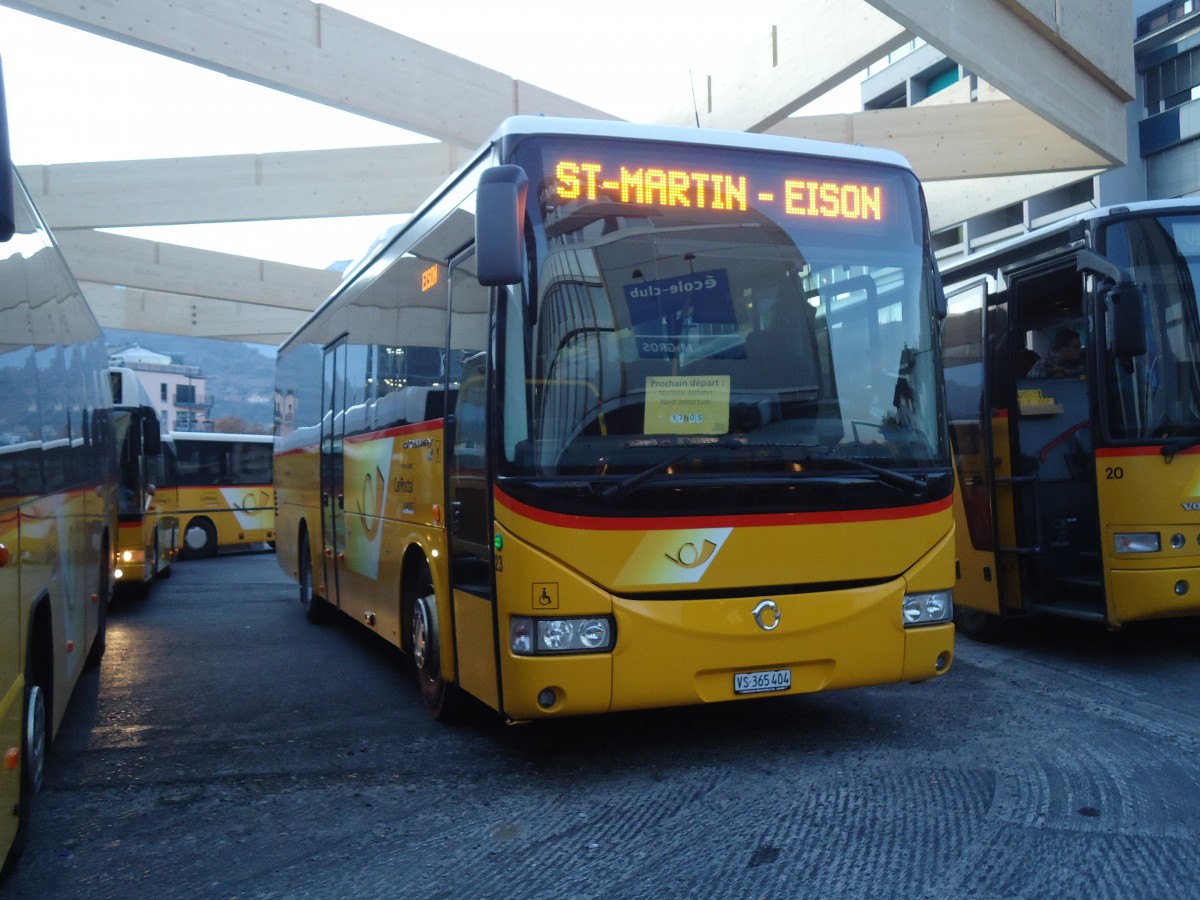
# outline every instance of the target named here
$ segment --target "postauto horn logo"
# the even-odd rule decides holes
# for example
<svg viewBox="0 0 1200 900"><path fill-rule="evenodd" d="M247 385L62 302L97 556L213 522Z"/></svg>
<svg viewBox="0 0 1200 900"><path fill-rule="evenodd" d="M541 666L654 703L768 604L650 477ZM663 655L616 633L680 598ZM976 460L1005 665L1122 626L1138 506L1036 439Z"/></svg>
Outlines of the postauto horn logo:
<svg viewBox="0 0 1200 900"><path fill-rule="evenodd" d="M728 528L693 529L650 532L644 536L617 577L616 584L687 584L699 582L734 529Z"/></svg>

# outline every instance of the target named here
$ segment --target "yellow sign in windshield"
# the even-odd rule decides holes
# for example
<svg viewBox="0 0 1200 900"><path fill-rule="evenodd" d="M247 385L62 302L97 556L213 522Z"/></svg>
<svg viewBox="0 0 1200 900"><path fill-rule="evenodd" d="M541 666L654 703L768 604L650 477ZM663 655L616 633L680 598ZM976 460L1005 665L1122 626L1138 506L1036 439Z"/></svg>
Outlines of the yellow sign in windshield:
<svg viewBox="0 0 1200 900"><path fill-rule="evenodd" d="M646 382L646 397L644 423L644 434L726 434L729 429L730 379L728 375L714 376L678 376L647 377Z"/></svg>

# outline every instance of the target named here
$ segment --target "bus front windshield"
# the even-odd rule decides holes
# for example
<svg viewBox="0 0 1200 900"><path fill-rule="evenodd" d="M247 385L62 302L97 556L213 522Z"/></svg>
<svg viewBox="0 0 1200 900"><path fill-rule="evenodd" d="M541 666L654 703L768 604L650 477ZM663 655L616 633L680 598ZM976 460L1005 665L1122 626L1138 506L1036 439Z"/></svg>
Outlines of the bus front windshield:
<svg viewBox="0 0 1200 900"><path fill-rule="evenodd" d="M1200 282L1200 215L1193 214L1146 216L1116 222L1104 230L1101 243L1107 257L1132 275L1142 299L1146 338L1146 354L1118 359L1112 353L1114 326L1111 310L1106 310L1106 353L1101 371L1109 383L1105 391L1107 436L1119 440L1165 440L1200 437L1200 313L1195 285Z"/></svg>
<svg viewBox="0 0 1200 900"><path fill-rule="evenodd" d="M588 479L618 485L671 473L706 478L882 473L946 466L932 283L918 186L912 174L898 168L825 158L687 146L559 139L528 141L515 155L530 177L530 214L537 239L536 275L529 299L511 301L505 333L501 474L529 479Z"/></svg>

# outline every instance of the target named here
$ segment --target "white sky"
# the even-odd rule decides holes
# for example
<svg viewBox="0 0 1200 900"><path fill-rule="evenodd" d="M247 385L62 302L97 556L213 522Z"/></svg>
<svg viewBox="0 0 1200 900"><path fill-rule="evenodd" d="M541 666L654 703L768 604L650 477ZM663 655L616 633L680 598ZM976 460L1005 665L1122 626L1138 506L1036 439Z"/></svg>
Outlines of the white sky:
<svg viewBox="0 0 1200 900"><path fill-rule="evenodd" d="M20 165L372 146L418 141L426 138L0 6L0 38L14 161ZM652 119L663 109L691 95L690 77L699 82L748 42L765 34L795 0L748 0L719 12L690 0L606 0L602 5L576 5L557 0L524 0L517 4L464 0L451 4L388 0L332 0L327 4L514 77L630 120ZM358 256L395 217L121 229L141 237L315 267ZM856 84L822 104L820 111L858 109ZM588 56L552 45L553 36L574 34L589 46Z"/></svg>

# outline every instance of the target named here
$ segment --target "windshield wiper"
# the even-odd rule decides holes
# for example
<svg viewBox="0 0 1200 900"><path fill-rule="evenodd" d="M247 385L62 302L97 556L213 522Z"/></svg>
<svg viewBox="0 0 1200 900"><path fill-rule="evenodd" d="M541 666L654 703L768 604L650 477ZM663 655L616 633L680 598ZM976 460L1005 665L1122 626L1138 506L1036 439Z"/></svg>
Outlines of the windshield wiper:
<svg viewBox="0 0 1200 900"><path fill-rule="evenodd" d="M598 488L594 488L594 492L597 498L606 503L611 503L623 498L633 491L650 478L691 455L691 450L685 453L677 454L630 475L619 481L604 484Z"/></svg>
<svg viewBox="0 0 1200 900"><path fill-rule="evenodd" d="M612 503L627 496L649 479L700 451L716 448L727 449L747 446L742 442L734 440L724 440L686 446L682 452L674 454L647 467L631 474L618 481L607 483L593 490L596 497L606 503Z"/></svg>
<svg viewBox="0 0 1200 900"><path fill-rule="evenodd" d="M905 491L916 498L923 496L929 487L929 476L916 477L894 470L874 465L853 457L821 457L821 461L835 461L876 475L880 482ZM811 461L811 457L806 463Z"/></svg>
<svg viewBox="0 0 1200 900"><path fill-rule="evenodd" d="M762 443L728 440L689 446L684 450L628 475L621 479L592 488L595 497L604 503L611 503L624 498L650 479L700 451L715 449L737 449L786 448L812 450L812 444L795 444L778 442ZM926 494L930 486L930 479L928 475L915 476L869 463L853 457L810 456L803 461L806 467L818 462L837 463L872 474L882 483L906 492L914 498L920 498Z"/></svg>
<svg viewBox="0 0 1200 900"><path fill-rule="evenodd" d="M816 457L809 455L804 461L804 465L809 465L815 461L828 462L841 462L850 467L869 472L877 476L880 482L905 491L918 498L925 494L929 486L929 478L926 474L919 477L913 476L891 469L874 465L853 457L829 456L820 456ZM809 451L813 449L811 444L776 442L750 443L749 447L766 447L804 449Z"/></svg>

